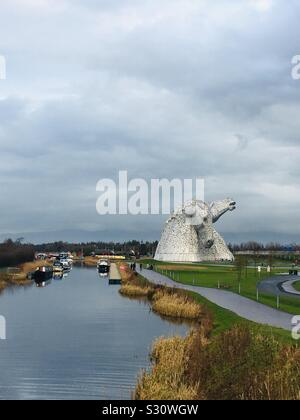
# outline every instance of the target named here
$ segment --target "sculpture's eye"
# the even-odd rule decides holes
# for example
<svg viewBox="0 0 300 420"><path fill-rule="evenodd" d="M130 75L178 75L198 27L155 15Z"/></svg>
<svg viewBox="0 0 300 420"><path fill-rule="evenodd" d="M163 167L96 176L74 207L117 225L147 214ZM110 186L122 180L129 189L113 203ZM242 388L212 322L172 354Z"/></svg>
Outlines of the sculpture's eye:
<svg viewBox="0 0 300 420"><path fill-rule="evenodd" d="M208 217L204 217L203 220L205 222L209 221L208 220Z"/></svg>

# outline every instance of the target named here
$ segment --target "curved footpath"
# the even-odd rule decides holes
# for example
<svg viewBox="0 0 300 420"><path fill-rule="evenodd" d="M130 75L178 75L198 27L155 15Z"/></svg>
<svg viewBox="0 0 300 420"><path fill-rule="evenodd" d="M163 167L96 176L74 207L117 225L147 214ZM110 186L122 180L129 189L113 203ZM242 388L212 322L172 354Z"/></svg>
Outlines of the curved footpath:
<svg viewBox="0 0 300 420"><path fill-rule="evenodd" d="M260 292L283 296L288 297L300 298L300 292L293 288L293 283L300 280L298 277L286 275L278 275L269 278L260 282L258 288Z"/></svg>
<svg viewBox="0 0 300 420"><path fill-rule="evenodd" d="M143 269L141 272L138 266L137 270L140 274L153 283L160 285L165 285L171 287L188 290L199 294L208 300L221 307L227 309L248 320L261 324L268 325L273 327L280 328L290 331L292 328L292 321L293 315L274 309L254 301L231 292L216 289L206 288L178 283L154 271ZM299 310L299 314L294 315L300 315L300 308Z"/></svg>

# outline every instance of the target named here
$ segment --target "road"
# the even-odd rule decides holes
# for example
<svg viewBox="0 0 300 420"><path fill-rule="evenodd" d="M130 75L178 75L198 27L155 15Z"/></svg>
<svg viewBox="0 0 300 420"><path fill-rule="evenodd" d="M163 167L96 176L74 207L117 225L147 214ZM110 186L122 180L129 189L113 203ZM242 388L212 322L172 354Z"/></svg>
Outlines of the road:
<svg viewBox="0 0 300 420"><path fill-rule="evenodd" d="M183 289L195 292L199 294L210 301L223 308L231 311L243 318L257 323L283 329L290 331L292 327L292 321L293 315L274 309L254 301L231 292L216 289L206 288L178 283L154 271L143 269L141 272L139 267L137 267L137 271L147 279L156 284Z"/></svg>
<svg viewBox="0 0 300 420"><path fill-rule="evenodd" d="M294 276L284 275L277 275L279 276L274 276L264 280L260 282L258 288L261 293L266 293L288 297L292 297L300 299L300 293L295 290L292 285L294 282L299 280L299 278ZM300 308L299 311L300 313Z"/></svg>

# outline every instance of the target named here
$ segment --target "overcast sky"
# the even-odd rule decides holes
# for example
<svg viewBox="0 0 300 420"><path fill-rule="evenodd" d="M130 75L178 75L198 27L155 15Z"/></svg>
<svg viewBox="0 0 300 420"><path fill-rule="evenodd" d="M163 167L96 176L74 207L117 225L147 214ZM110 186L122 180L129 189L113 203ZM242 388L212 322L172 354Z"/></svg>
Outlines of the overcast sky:
<svg viewBox="0 0 300 420"><path fill-rule="evenodd" d="M300 4L296 0L2 0L0 14L0 53L7 59L7 79L0 81L0 133L1 233L53 231L62 230L85 230L113 232L126 231L129 237L140 236L152 239L162 227L162 217L100 217L96 212L96 183L101 178L116 177L118 170L127 169L130 177L155 178L183 178L204 177L206 181L206 198L212 200L233 197L238 203L237 210L220 219L218 229L226 233L248 233L300 234L300 187L299 183L300 165L300 82L291 78L291 58L300 52Z"/></svg>

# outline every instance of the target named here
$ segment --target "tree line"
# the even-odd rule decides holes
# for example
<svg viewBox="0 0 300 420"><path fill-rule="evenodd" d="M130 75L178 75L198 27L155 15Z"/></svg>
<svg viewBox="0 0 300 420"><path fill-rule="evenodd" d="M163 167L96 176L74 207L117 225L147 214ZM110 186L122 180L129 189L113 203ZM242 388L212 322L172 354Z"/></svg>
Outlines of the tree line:
<svg viewBox="0 0 300 420"><path fill-rule="evenodd" d="M79 255L88 256L93 253L97 254L102 253L113 253L117 255L129 255L136 254L134 255L153 256L159 242L155 241L152 242L146 241L147 242L132 240L131 241L121 242L106 242L98 241L100 242L77 243L72 243L58 242L35 245L34 248L36 252L58 252L67 251Z"/></svg>
<svg viewBox="0 0 300 420"><path fill-rule="evenodd" d="M22 244L20 240L16 241L10 240L12 239L8 239L0 244L0 267L5 267L16 266L23 263L30 261L34 259L35 250L33 245L29 244Z"/></svg>
<svg viewBox="0 0 300 420"><path fill-rule="evenodd" d="M40 252L44 253L68 251L79 255L88 256L92 254L108 253L112 253L116 255L124 255L126 256L133 255L140 256L138 255L153 257L159 241L141 241L133 240L122 242L107 242L101 241L95 242L69 243L61 241L50 243L44 243L36 245L23 243L23 237L15 241L8 239L0 244L0 267L14 266L29 261L33 261L35 252ZM255 241L251 241L239 244L229 244L230 250L234 253L241 251L253 251L257 254L262 251L287 251L291 253L300 250L300 245L294 244L286 246L276 243L263 244Z"/></svg>
<svg viewBox="0 0 300 420"><path fill-rule="evenodd" d="M265 244L253 241L243 243L239 244L228 244L229 247L232 252L249 251L278 251L293 252L298 251L300 250L300 246L299 244L295 244L283 245L279 243L272 242Z"/></svg>

